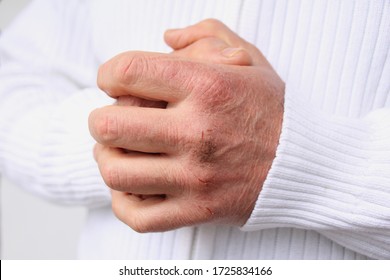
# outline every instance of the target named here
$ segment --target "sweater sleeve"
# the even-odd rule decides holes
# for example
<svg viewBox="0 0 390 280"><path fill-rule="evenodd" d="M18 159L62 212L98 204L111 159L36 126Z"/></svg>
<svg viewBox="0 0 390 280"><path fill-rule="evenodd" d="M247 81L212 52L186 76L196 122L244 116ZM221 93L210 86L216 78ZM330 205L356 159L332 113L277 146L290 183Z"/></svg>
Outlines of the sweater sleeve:
<svg viewBox="0 0 390 280"><path fill-rule="evenodd" d="M361 118L336 117L311 107L309 102L302 100L294 90L286 88L284 119L280 141L274 161L250 219L244 225L243 230L256 230L274 227L292 227L317 231L345 247L374 258L390 259L390 108L384 108L375 110Z"/></svg>
<svg viewBox="0 0 390 280"><path fill-rule="evenodd" d="M88 18L88 10L83 1L36 0L32 2L0 36L0 173L29 191L48 199L67 204L75 204L91 206L97 206L109 203L110 197L93 159L92 152L94 142L88 131L88 115L92 109L111 103L109 99L96 88L95 83L97 66L92 51Z"/></svg>

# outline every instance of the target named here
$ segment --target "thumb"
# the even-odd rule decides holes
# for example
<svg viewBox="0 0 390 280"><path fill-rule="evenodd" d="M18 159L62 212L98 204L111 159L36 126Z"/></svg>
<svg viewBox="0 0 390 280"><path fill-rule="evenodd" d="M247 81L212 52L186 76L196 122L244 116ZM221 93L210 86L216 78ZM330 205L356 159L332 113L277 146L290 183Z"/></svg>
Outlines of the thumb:
<svg viewBox="0 0 390 280"><path fill-rule="evenodd" d="M215 19L206 19L194 25L189 26L184 28L174 29L167 30L164 35L164 40L169 46L175 50L181 49L186 47L201 39L209 37L215 37L220 39L230 46L240 47L245 41L243 40L232 31L223 23Z"/></svg>
<svg viewBox="0 0 390 280"><path fill-rule="evenodd" d="M213 19L207 19L193 25L180 29L175 29L167 30L164 35L164 40L170 47L176 51L183 49L194 44L200 40L210 38L216 38L224 42L228 46L245 50L244 52L237 52L236 55L246 56L240 59L252 58L250 64L246 61L240 65L265 65L272 68L268 61L260 51L254 46L240 37L220 21ZM223 60L229 64L234 64L231 59L237 59L234 55L228 60ZM212 59L216 59L215 55Z"/></svg>
<svg viewBox="0 0 390 280"><path fill-rule="evenodd" d="M252 65L252 59L248 51L243 48L239 47L231 47L222 40L214 37L208 37L199 40L190 45L178 50L173 51L173 55L181 57L211 62L220 64L248 66Z"/></svg>

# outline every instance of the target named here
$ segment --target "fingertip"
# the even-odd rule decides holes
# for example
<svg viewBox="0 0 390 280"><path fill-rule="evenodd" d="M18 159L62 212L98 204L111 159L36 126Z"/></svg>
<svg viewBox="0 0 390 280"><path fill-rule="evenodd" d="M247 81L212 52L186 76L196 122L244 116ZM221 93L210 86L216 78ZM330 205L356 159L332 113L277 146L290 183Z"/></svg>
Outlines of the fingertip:
<svg viewBox="0 0 390 280"><path fill-rule="evenodd" d="M199 23L194 25L190 25L184 28L171 29L167 30L164 34L164 39L167 44L172 48L176 50L182 49L186 47L203 38L214 36L211 30L206 29L201 26L205 26L205 23L199 24Z"/></svg>
<svg viewBox="0 0 390 280"><path fill-rule="evenodd" d="M180 41L179 39L182 33L183 29L179 28L175 28L177 29L169 29L164 32L164 40L166 44L170 47L175 50L181 48L179 41Z"/></svg>
<svg viewBox="0 0 390 280"><path fill-rule="evenodd" d="M173 28L171 29L167 29L164 33L164 39L165 37L169 37L173 36L183 30L182 28Z"/></svg>
<svg viewBox="0 0 390 280"><path fill-rule="evenodd" d="M171 46L171 39L174 34L176 29L169 29L165 31L163 35L164 40L167 45Z"/></svg>

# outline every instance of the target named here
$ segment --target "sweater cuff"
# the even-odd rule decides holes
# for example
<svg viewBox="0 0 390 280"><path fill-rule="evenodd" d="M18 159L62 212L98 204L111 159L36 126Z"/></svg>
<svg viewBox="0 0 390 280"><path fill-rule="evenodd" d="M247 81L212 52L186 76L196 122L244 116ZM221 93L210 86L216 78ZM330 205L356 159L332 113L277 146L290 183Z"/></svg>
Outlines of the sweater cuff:
<svg viewBox="0 0 390 280"><path fill-rule="evenodd" d="M317 109L310 106L309 102L299 99L300 94L295 94L292 89L286 88L284 120L279 145L277 149L276 156L250 218L241 230L257 230L266 228L287 227L321 230L329 230L343 228L355 228L361 224L367 223L368 217L378 210L379 206L361 198L369 186L365 179L365 175L372 167L369 163L369 126L366 122L324 114Z"/></svg>

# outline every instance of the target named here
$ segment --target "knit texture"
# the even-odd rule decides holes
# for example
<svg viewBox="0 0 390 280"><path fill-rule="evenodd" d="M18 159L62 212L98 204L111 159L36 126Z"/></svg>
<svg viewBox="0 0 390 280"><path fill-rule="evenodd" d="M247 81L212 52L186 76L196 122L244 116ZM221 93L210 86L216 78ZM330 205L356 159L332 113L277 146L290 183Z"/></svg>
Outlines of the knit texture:
<svg viewBox="0 0 390 280"><path fill-rule="evenodd" d="M390 258L390 64L389 59L390 37L390 1L349 0L345 1L301 0L286 1L230 0L137 1L37 0L30 5L0 37L0 172L27 190L60 203L85 205L91 208L80 243L80 258L129 259L343 259ZM282 132L277 154L250 219L242 228L208 225L181 229L164 233L138 234L117 220L111 212L109 194L92 156L93 140L88 133L87 116L93 109L113 102L95 86L97 66L120 52L131 50L170 52L161 39L166 28L184 27L210 17L220 19L236 32L261 50L286 83L285 111Z"/></svg>

